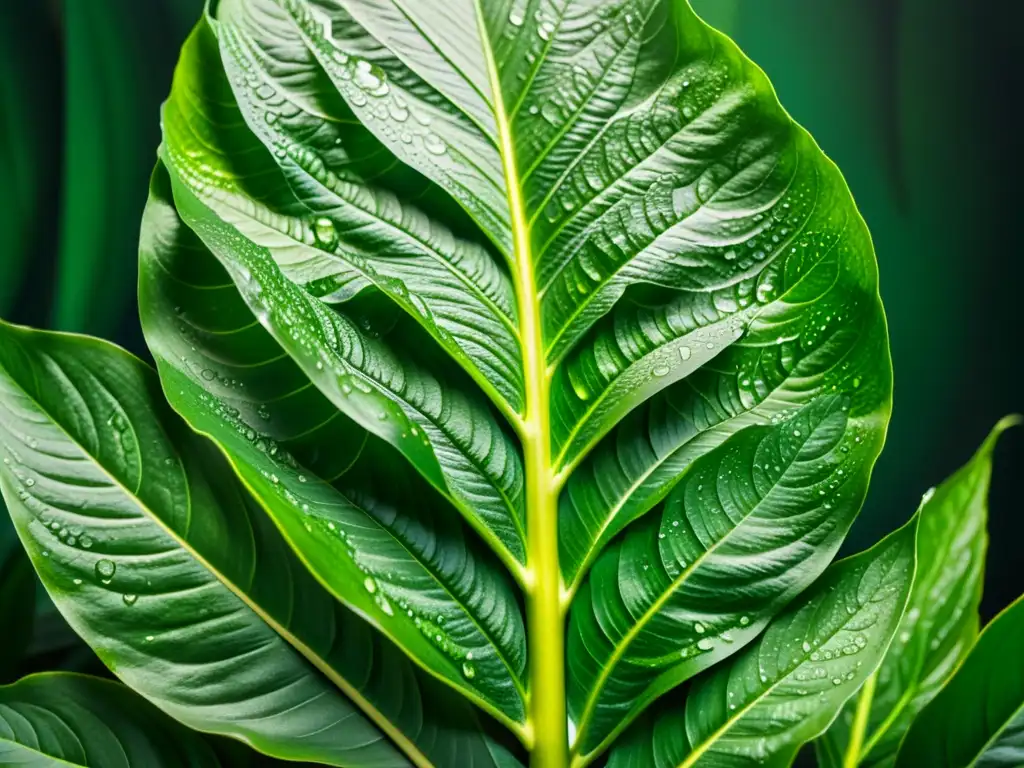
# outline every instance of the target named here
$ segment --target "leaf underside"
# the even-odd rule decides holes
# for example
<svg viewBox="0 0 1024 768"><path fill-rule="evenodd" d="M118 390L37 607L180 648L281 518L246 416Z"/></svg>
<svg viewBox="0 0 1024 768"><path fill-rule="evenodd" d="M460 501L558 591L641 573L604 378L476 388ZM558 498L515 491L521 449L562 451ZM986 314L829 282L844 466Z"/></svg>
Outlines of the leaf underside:
<svg viewBox="0 0 1024 768"><path fill-rule="evenodd" d="M143 329L171 407L228 460L192 471L237 475L238 482L201 480L216 514L239 519L294 569L296 585L405 665L403 675L458 702L452 688L509 729L543 763L585 765L605 750L653 700L772 631L771 620L825 570L860 507L888 419L892 378L871 242L838 170L781 108L765 76L728 41L675 0L416 0L219 0L186 42L162 117L164 137L139 247ZM447 766L455 759L352 675L358 663L319 645L290 627L305 611L282 619L250 592L241 574L210 577L259 614L253 620L363 725L400 759ZM438 742L462 722L477 765L511 760L469 711L453 708L452 722L431 726ZM136 478L130 457L92 452L80 446L108 474ZM212 534L196 551L217 572L229 546ZM165 698L151 669L130 683L154 700ZM175 534L173 488L152 511ZM85 428L71 401L53 420L65 431ZM282 738L245 732L263 750L280 755ZM198 726L239 736L250 724L210 722ZM47 588L67 590L68 571L57 569ZM267 552L246 560L265 579ZM326 759L328 747L316 741L305 759ZM109 419L112 401L102 400L92 419Z"/></svg>

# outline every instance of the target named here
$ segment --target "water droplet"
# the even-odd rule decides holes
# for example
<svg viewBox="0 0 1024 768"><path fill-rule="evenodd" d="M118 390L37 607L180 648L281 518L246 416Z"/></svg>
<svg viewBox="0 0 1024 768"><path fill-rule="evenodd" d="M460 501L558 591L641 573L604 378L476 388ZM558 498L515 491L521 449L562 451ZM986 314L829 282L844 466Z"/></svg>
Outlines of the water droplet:
<svg viewBox="0 0 1024 768"><path fill-rule="evenodd" d="M653 375L657 377L662 377L668 374L671 370L669 366L663 365L656 365L652 370Z"/></svg>
<svg viewBox="0 0 1024 768"><path fill-rule="evenodd" d="M409 113L407 108L396 100L393 100L388 106L388 113L393 120L400 123L404 122L408 119Z"/></svg>
<svg viewBox="0 0 1024 768"><path fill-rule="evenodd" d="M446 145L436 134L430 133L424 139L424 146L430 154L439 155L443 154L446 150Z"/></svg>
<svg viewBox="0 0 1024 768"><path fill-rule="evenodd" d="M93 545L93 541L92 537L87 534L81 536L80 541L81 546L86 549L90 549Z"/></svg>
<svg viewBox="0 0 1024 768"><path fill-rule="evenodd" d="M122 599L126 606L132 606L138 601L138 596L134 594L124 594Z"/></svg>
<svg viewBox="0 0 1024 768"><path fill-rule="evenodd" d="M216 372L211 369L202 369L200 376L207 381L213 381L216 377Z"/></svg>
<svg viewBox="0 0 1024 768"><path fill-rule="evenodd" d="M76 579L73 579L73 583L77 586L79 586L83 583L82 579L78 578L74 578Z"/></svg>
<svg viewBox="0 0 1024 768"><path fill-rule="evenodd" d="M745 626L749 625L750 621L749 617L744 615L739 618L739 622L741 626Z"/></svg>
<svg viewBox="0 0 1024 768"><path fill-rule="evenodd" d="M377 590L377 585L372 577L367 577L364 581L364 588L371 594L375 594Z"/></svg>
<svg viewBox="0 0 1024 768"><path fill-rule="evenodd" d="M524 20L523 16L514 11L509 14L509 22L512 26L519 27L523 24Z"/></svg>
<svg viewBox="0 0 1024 768"><path fill-rule="evenodd" d="M701 638L697 643L697 647L701 650L706 651L713 649L713 641L709 638Z"/></svg>
<svg viewBox="0 0 1024 768"><path fill-rule="evenodd" d="M324 217L320 217L315 220L313 226L314 236L319 246L324 249L333 250L337 243L338 238L335 226L331 219Z"/></svg>
<svg viewBox="0 0 1024 768"><path fill-rule="evenodd" d="M95 566L95 571L98 578L105 584L109 584L116 571L116 565L113 561L106 559L100 559Z"/></svg>
<svg viewBox="0 0 1024 768"><path fill-rule="evenodd" d="M802 644L802 649L805 653L809 653L811 649L811 646L809 642L805 641Z"/></svg>
<svg viewBox="0 0 1024 768"><path fill-rule="evenodd" d="M474 667L470 662L465 662L462 666L462 671L464 676L468 679L474 679L476 672Z"/></svg>
<svg viewBox="0 0 1024 768"><path fill-rule="evenodd" d="M703 634L706 630L703 624L699 623L699 622L694 625L694 631L698 634Z"/></svg>

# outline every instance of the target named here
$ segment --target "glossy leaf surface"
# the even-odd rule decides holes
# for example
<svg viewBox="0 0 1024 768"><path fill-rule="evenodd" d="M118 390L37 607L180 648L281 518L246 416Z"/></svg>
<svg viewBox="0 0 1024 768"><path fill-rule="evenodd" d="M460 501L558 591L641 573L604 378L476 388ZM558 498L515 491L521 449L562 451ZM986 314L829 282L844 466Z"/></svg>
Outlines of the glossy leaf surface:
<svg viewBox="0 0 1024 768"><path fill-rule="evenodd" d="M416 671L397 649L337 602L312 578L210 444L189 431L161 400L156 376L143 363L106 343L79 337L31 331L0 325L0 433L3 450L0 483L19 534L50 595L67 620L119 677L170 715L195 729L238 737L271 756L343 766L489 765L494 759L470 709Z"/></svg>
<svg viewBox="0 0 1024 768"><path fill-rule="evenodd" d="M1024 760L1024 656L1021 652L1021 639L1024 635L1024 599L1019 599L985 627L974 648L949 682L916 719L902 743L895 763L896 768L914 768L923 765L947 768L1008 768L1021 765Z"/></svg>
<svg viewBox="0 0 1024 768"><path fill-rule="evenodd" d="M246 483L318 578L341 599L368 617L412 655L513 722L522 719L519 678L525 658L522 621L511 588L459 520L425 484L396 472L400 456L333 407L253 319L219 263L181 222L166 199L168 177L158 170L147 215L148 237L142 248L143 323L172 404L200 431L209 435L224 449ZM352 400L368 395L366 408L381 408L355 379L337 394ZM411 425L403 438L421 443ZM377 409L363 415L381 425ZM189 309L175 314L176 304Z"/></svg>
<svg viewBox="0 0 1024 768"><path fill-rule="evenodd" d="M585 756L656 696L729 655L759 634L771 617L813 582L834 556L861 503L869 465L864 462L863 439L848 433L845 400L825 396L778 425L746 428L694 463L659 512L630 527L600 558L574 604L568 642L571 704L584 703L573 713L579 734L577 751Z"/></svg>
<svg viewBox="0 0 1024 768"><path fill-rule="evenodd" d="M49 766L80 766L84 768L132 768L145 765L155 768L218 768L223 764L209 744L122 685L98 678L66 673L46 673L23 678L14 684L0 687L0 761L3 765L42 768Z"/></svg>
<svg viewBox="0 0 1024 768"><path fill-rule="evenodd" d="M987 547L987 500L992 468L992 454L1000 434L1019 420L1010 416L998 424L972 459L944 482L927 493L920 509L917 548L918 570L906 613L896 637L874 679L848 706L817 745L820 762L826 766L863 765L891 765L902 738L918 714L935 697L966 656L977 639L985 554Z"/></svg>
<svg viewBox="0 0 1024 768"><path fill-rule="evenodd" d="M193 427L216 441L303 563L336 598L362 615L420 665L511 727L541 765L562 766L568 758L567 712L580 719L575 754L592 757L656 696L739 648L827 565L858 507L888 419L891 381L871 243L839 172L782 109L763 74L683 3L661 0L504 3L498 0L220 0L187 42L163 116L164 142L142 240L142 299L145 330L171 404ZM697 551L712 551L675 586L614 568L640 550L656 552L669 583ZM659 551L658 524L672 514L691 520L679 552ZM702 638L677 630L700 614L717 635L714 655L694 652ZM750 585L747 602L706 609L741 585ZM564 618L574 598L573 629L567 663ZM773 540L760 535L775 520L786 520ZM588 614L601 632L581 629ZM717 487L702 496L700 476Z"/></svg>
<svg viewBox="0 0 1024 768"><path fill-rule="evenodd" d="M824 731L842 707L877 667L893 638L907 602L915 569L916 519L866 552L833 564L814 585L777 616L758 639L734 657L696 680L688 693L685 705L638 724L614 750L608 768L730 768L791 765L800 747Z"/></svg>

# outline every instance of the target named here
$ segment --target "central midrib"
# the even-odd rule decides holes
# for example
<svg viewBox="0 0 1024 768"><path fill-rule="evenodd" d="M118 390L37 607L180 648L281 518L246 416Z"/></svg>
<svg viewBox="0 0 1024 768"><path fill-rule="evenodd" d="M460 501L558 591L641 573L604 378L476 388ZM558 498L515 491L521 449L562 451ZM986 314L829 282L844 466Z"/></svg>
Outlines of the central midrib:
<svg viewBox="0 0 1024 768"><path fill-rule="evenodd" d="M529 227L524 207L509 120L504 103L501 84L479 1L475 0L478 28L489 76L513 238L513 273L522 342L526 412L520 431L524 456L526 480L527 565L524 586L526 594L529 672L526 733L531 755L531 768L565 768L568 764L568 745L561 579L558 559L556 487L551 459L549 413L549 376L540 316L540 302L534 279Z"/></svg>

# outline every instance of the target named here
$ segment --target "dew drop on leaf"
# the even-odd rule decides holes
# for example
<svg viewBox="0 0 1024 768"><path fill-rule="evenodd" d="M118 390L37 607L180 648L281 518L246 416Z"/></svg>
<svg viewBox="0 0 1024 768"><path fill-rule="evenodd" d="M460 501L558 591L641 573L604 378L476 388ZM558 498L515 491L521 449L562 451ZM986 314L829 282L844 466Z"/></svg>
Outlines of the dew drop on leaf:
<svg viewBox="0 0 1024 768"><path fill-rule="evenodd" d="M116 564L112 561L108 559L100 559L95 566L95 571L98 578L105 584L109 584L115 573L116 569Z"/></svg>
<svg viewBox="0 0 1024 768"><path fill-rule="evenodd" d="M331 219L324 217L318 217L313 224L313 233L318 245L323 249L332 250L337 244L338 238L335 226Z"/></svg>

